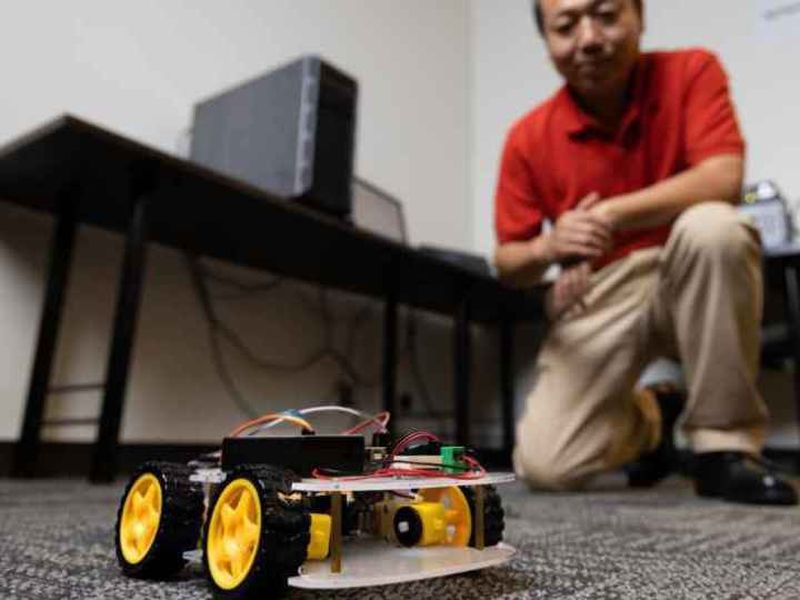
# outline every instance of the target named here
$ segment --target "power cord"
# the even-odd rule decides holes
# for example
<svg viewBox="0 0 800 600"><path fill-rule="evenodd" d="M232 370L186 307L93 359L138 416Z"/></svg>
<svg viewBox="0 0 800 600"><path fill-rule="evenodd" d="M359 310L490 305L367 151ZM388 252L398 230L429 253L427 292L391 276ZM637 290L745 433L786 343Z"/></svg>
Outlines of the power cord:
<svg viewBox="0 0 800 600"><path fill-rule="evenodd" d="M406 335L406 349L412 376L421 399L429 416L437 420L440 428L444 430L445 424L445 416L437 412L434 407L432 398L430 394L429 389L423 375L419 360L417 337L418 327L416 310L409 309L407 314Z"/></svg>
<svg viewBox="0 0 800 600"><path fill-rule="evenodd" d="M399 367L407 359L411 377L417 392L422 401L427 417L435 419L443 432L445 428L447 415L436 411L428 385L424 377L420 362L418 346L418 312L410 307L406 309L404 344L398 356ZM351 361L355 351L358 329L364 324L374 311L374 304L370 302L357 311L350 326L350 330L347 338L345 356ZM373 387L380 385L379 380Z"/></svg>
<svg viewBox="0 0 800 600"><path fill-rule="evenodd" d="M197 296L208 327L212 360L219 377L233 401L243 414L254 418L261 412L250 405L237 385L225 360L222 342L226 342L255 366L262 369L286 372L298 372L306 370L326 359L334 363L353 388L368 390L378 388L381 384L380 376L369 377L361 374L355 366L353 357L357 343L357 333L374 311L372 302L366 303L358 310L349 325L345 341L345 348L343 352L336 348L334 330L335 317L329 304L327 290L321 286L317 289L317 307L322 320L323 334L323 343L321 347L295 363L281 363L262 359L252 350L235 330L221 320L212 299L234 299L274 289L285 280L279 276L267 281L250 284L217 274L206 268L197 256L185 252L185 259L191 278L192 286ZM409 308L406 314L404 345L398 357L400 365L407 357L411 376L429 417L436 419L443 429L445 416L434 409L432 399L419 362L417 335L418 330L417 313ZM236 289L238 293L234 295L212 295L208 281L213 281ZM338 380L326 399L338 396L340 382Z"/></svg>
<svg viewBox="0 0 800 600"><path fill-rule="evenodd" d="M249 405L236 384L224 360L224 355L221 348L217 329L220 322L216 315L206 283L203 277L201 266L195 257L186 253L185 257L191 278L192 286L197 296L207 322L212 361L219 377L231 398L242 413L254 418L259 412Z"/></svg>
<svg viewBox="0 0 800 600"><path fill-rule="evenodd" d="M204 277L205 271L200 262L194 258L189 258L189 263L193 276L194 287L198 294L205 315L214 333L224 339L254 365L261 368L281 371L292 372L305 370L313 366L325 358L328 353L327 349L323 348L312 353L308 356L294 363L281 363L262 359L252 350L234 330L219 318L213 305L206 281Z"/></svg>
<svg viewBox="0 0 800 600"><path fill-rule="evenodd" d="M228 394L242 413L252 418L264 412L250 405L237 385L225 361L221 342L225 340L243 355L250 362L261 368L293 372L305 370L322 360L326 355L324 348L293 364L281 364L262 360L244 343L234 330L224 323L218 316L213 303L206 278L207 271L197 257L186 253L185 258L191 278L192 286L198 299L208 327L212 361L216 371Z"/></svg>
<svg viewBox="0 0 800 600"><path fill-rule="evenodd" d="M259 293L273 290L284 282L284 278L277 276L267 281L255 283L244 283L228 277L223 276L208 269L203 269L203 278L235 289L236 293L224 294L214 294L215 298L223 300L234 300L251 296L255 293Z"/></svg>

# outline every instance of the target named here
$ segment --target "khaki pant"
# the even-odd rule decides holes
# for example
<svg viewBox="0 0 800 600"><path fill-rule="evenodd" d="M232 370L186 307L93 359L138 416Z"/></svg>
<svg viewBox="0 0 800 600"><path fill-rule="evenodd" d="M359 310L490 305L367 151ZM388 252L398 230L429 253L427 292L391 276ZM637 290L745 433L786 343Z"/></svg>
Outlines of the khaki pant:
<svg viewBox="0 0 800 600"><path fill-rule="evenodd" d="M682 424L695 453L720 450L760 451L768 411L755 386L758 367L762 302L760 239L753 225L732 206L716 201L692 206L680 215L665 246L637 251L593 274L583 309L577 305L552 324L538 359L536 385L527 400L525 413L518 424L514 461L517 474L533 485L554 489L576 489L597 473L617 468L656 446L660 440L660 413L650 397L633 390L642 369L656 356L671 356L682 362L688 383L688 400Z"/></svg>

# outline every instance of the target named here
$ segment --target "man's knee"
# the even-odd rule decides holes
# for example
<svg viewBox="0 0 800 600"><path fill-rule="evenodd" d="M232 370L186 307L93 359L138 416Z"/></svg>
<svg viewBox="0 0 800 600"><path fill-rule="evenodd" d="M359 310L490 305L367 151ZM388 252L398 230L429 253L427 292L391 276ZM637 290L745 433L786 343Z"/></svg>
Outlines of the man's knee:
<svg viewBox="0 0 800 600"><path fill-rule="evenodd" d="M731 204L724 202L704 202L686 209L676 221L673 228L673 235L677 236L677 242L686 250L703 258L739 264L748 257L753 258L760 258L760 242L757 230L748 219Z"/></svg>
<svg viewBox="0 0 800 600"><path fill-rule="evenodd" d="M567 491L576 491L581 489L586 483L586 477L580 476L572 470L566 469L556 463L545 465L540 464L532 465L527 465L527 469L518 474L528 485L531 489L562 492Z"/></svg>
<svg viewBox="0 0 800 600"><path fill-rule="evenodd" d="M586 476L580 474L576 468L570 467L562 453L538 451L534 448L527 447L523 444L518 444L514 452L514 466L517 476L524 480L529 486L535 489L541 489L553 491L573 491L581 488L586 483Z"/></svg>

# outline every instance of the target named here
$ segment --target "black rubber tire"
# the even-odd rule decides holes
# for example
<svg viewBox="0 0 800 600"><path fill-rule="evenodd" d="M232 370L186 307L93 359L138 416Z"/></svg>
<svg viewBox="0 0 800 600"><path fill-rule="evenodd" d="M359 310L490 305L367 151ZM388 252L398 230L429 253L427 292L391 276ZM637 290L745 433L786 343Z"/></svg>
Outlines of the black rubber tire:
<svg viewBox="0 0 800 600"><path fill-rule="evenodd" d="M204 526L203 541L203 560L209 584L216 598L234 599L251 598L279 598L286 594L288 578L297 575L300 567L306 560L310 535L309 531L311 519L306 499L300 495L291 493L291 483L298 478L285 470L262 465L241 465L228 474L226 482L218 486L209 505L208 518ZM221 589L212 578L208 564L207 544L212 513L220 496L228 484L242 478L249 480L255 487L258 493L262 519L257 554L250 571L240 585L230 590Z"/></svg>
<svg viewBox="0 0 800 600"><path fill-rule="evenodd" d="M502 505L502 501L494 486L488 485L484 488L484 545L487 547L496 545L503 540L503 532L505 527L504 518L505 514ZM475 537L476 512L475 487L464 486L460 488L466 497L470 510L473 526L469 541L469 546L475 547Z"/></svg>
<svg viewBox="0 0 800 600"><path fill-rule="evenodd" d="M129 480L119 505L115 530L115 540L116 556L124 574L130 577L145 579L164 579L173 576L183 568L186 562L183 558L184 551L195 549L200 538L204 509L204 498L201 484L189 481L192 469L183 464L154 461L141 465ZM156 478L161 488L162 506L158 528L152 545L143 560L134 564L127 561L123 556L120 543L120 525L125 501L133 485L140 476L150 473Z"/></svg>

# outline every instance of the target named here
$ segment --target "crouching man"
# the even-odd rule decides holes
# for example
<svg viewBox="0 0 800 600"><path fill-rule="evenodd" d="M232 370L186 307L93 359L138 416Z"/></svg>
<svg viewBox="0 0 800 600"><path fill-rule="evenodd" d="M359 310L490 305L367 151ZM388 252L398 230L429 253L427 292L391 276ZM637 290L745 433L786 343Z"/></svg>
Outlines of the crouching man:
<svg viewBox="0 0 800 600"><path fill-rule="evenodd" d="M553 97L517 121L509 131L503 153L496 195L497 267L502 278L520 287L535 284L550 265L561 264L562 272L550 290L547 304L552 323L538 359L536 383L518 426L514 469L533 485L557 490L578 488L596 474L627 465L631 483L640 486L652 485L671 472L672 428L679 414L694 455L693 475L697 494L739 502L778 504L797 504L796 492L759 459L768 414L756 387L762 295L760 242L756 229L733 208L740 196L745 148L721 64L713 54L699 49L668 52L640 52L644 12L643 0L534 0L534 14L552 60L566 83ZM686 405L659 401L657 395L635 384L650 359L671 354L682 363L689 383ZM551 231L541 231L544 218L555 224Z"/></svg>

